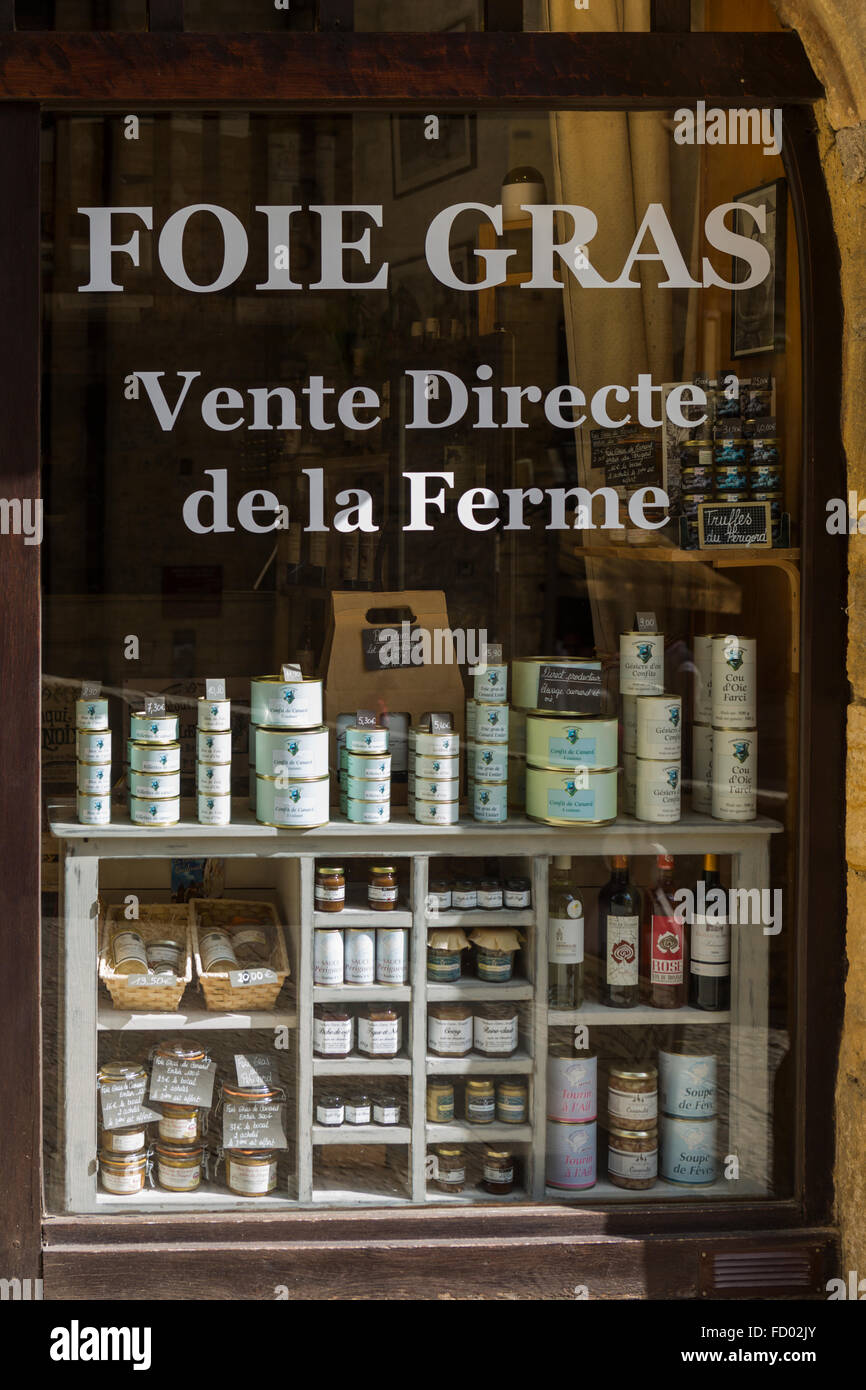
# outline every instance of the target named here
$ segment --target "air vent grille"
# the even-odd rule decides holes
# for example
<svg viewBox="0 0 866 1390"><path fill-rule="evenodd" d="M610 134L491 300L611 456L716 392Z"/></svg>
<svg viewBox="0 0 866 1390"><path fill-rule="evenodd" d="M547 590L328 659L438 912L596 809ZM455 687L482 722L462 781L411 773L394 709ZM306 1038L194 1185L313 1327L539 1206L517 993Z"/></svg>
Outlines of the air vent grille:
<svg viewBox="0 0 866 1390"><path fill-rule="evenodd" d="M821 1252L819 1247L782 1247L768 1249L748 1249L701 1252L700 1291L704 1297L793 1295L820 1291Z"/></svg>

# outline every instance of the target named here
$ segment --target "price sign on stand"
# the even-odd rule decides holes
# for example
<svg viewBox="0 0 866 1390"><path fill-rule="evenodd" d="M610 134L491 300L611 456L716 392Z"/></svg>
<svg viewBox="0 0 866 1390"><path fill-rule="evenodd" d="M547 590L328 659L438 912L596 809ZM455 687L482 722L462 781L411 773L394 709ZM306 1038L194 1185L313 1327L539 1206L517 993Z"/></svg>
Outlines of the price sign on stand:
<svg viewBox="0 0 866 1390"><path fill-rule="evenodd" d="M138 1078L100 1084L100 1099L103 1127L107 1130L116 1130L132 1125L143 1125L159 1119L160 1114L144 1105L144 1097L147 1086L147 1077Z"/></svg>
<svg viewBox="0 0 866 1390"><path fill-rule="evenodd" d="M153 1101L208 1108L212 1102L216 1066L215 1062L205 1060L199 1061L165 1057L157 1055L153 1058L149 1099Z"/></svg>
<svg viewBox="0 0 866 1390"><path fill-rule="evenodd" d="M279 1081L278 1060L274 1054L266 1053L235 1054L236 1073L238 1085L247 1087L258 1086L275 1086Z"/></svg>
<svg viewBox="0 0 866 1390"><path fill-rule="evenodd" d="M284 1121L285 1107L284 1101L261 1103L227 1102L223 1108L222 1140L224 1149L286 1149L288 1145Z"/></svg>
<svg viewBox="0 0 866 1390"><path fill-rule="evenodd" d="M698 504L698 529L700 549L736 547L741 548L772 548L771 503L763 501L729 502L713 501Z"/></svg>

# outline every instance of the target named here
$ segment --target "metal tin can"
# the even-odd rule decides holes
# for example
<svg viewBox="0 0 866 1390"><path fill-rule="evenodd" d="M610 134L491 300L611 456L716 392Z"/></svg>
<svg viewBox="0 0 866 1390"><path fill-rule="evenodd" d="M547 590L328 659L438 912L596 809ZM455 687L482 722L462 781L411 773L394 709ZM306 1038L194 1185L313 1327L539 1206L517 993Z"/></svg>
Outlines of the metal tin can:
<svg viewBox="0 0 866 1390"><path fill-rule="evenodd" d="M504 663L495 665L488 665L481 671L474 670L470 672L473 680L473 690L474 698L481 702L491 702L504 703L507 699L507 683L508 667Z"/></svg>
<svg viewBox="0 0 866 1390"><path fill-rule="evenodd" d="M90 796L109 797L111 788L111 771L110 764L92 764L77 762L77 791Z"/></svg>
<svg viewBox="0 0 866 1390"><path fill-rule="evenodd" d="M635 815L636 805L637 759L636 755L632 753L622 753L622 809L626 814Z"/></svg>
<svg viewBox="0 0 866 1390"><path fill-rule="evenodd" d="M433 757L426 755L416 754L412 771L420 779L431 778L435 779L454 780L459 778L459 757Z"/></svg>
<svg viewBox="0 0 866 1390"><path fill-rule="evenodd" d="M154 799L171 798L177 799L180 795L180 773L141 773L130 770L128 774L128 783L130 795L137 797Z"/></svg>
<svg viewBox="0 0 866 1390"><path fill-rule="evenodd" d="M757 787L756 774L757 752L757 730L730 730L713 728L712 747L711 813L714 818L727 821L745 821L755 819L757 812Z"/></svg>
<svg viewBox="0 0 866 1390"><path fill-rule="evenodd" d="M745 469L747 458L747 442L742 435L726 434L714 438L714 464L718 473L718 469L732 466Z"/></svg>
<svg viewBox="0 0 866 1390"><path fill-rule="evenodd" d="M476 782L473 789L472 812L475 821L489 823L504 823L508 817L508 786L507 781L496 783L488 783Z"/></svg>
<svg viewBox="0 0 866 1390"><path fill-rule="evenodd" d="M543 823L559 825L590 825L609 824L617 818L617 769L591 770L580 769L571 774L556 770L538 769L528 765L526 775L526 811L529 818Z"/></svg>
<svg viewBox="0 0 866 1390"><path fill-rule="evenodd" d="M314 985L324 986L331 985L341 985L344 981L344 935L342 929L334 928L317 928L314 932L314 954L313 977Z"/></svg>
<svg viewBox="0 0 866 1390"><path fill-rule="evenodd" d="M381 927L376 929L376 982L385 985L398 986L408 982L408 932L403 928Z"/></svg>
<svg viewBox="0 0 866 1390"><path fill-rule="evenodd" d="M680 456L681 474L684 475L689 472L698 473L708 472L712 486L713 452L712 442L708 439L692 439L680 445Z"/></svg>
<svg viewBox="0 0 866 1390"><path fill-rule="evenodd" d="M727 634L712 636L712 672L711 723L716 729L753 729L757 724L756 701L756 639Z"/></svg>
<svg viewBox="0 0 866 1390"><path fill-rule="evenodd" d="M717 463L715 469L715 489L720 498L724 498L729 494L740 494L750 485L745 457L742 463Z"/></svg>
<svg viewBox="0 0 866 1390"><path fill-rule="evenodd" d="M344 933L344 979L348 985L371 985L375 979L376 947L376 928L347 928Z"/></svg>
<svg viewBox="0 0 866 1390"><path fill-rule="evenodd" d="M156 715L148 715L144 710L130 714L130 737L133 742L155 744L169 744L178 742L179 719L177 715L170 714Z"/></svg>
<svg viewBox="0 0 866 1390"><path fill-rule="evenodd" d="M350 822L358 824L383 824L390 821L390 800L372 802L347 798L345 812Z"/></svg>
<svg viewBox="0 0 866 1390"><path fill-rule="evenodd" d="M452 731L434 733L424 730L416 730L415 749L417 754L428 756L444 756L455 757L459 756L459 735Z"/></svg>
<svg viewBox="0 0 866 1390"><path fill-rule="evenodd" d="M254 763L258 772L263 775L275 775L284 770L292 778L314 778L326 776L329 770L329 741L327 727L321 726L316 728L291 732L260 727L255 732L255 746Z"/></svg>
<svg viewBox="0 0 866 1390"><path fill-rule="evenodd" d="M155 773L160 774L179 773L181 764L180 742L166 745L140 744L129 740L127 744L127 751L130 770L139 773Z"/></svg>
<svg viewBox="0 0 866 1390"><path fill-rule="evenodd" d="M476 724L475 737L477 741L502 745L507 745L508 739L508 718L509 710L506 704L476 701Z"/></svg>
<svg viewBox="0 0 866 1390"><path fill-rule="evenodd" d="M781 448L781 442L778 438L761 435L751 440L750 455L750 464L753 469L758 466L765 466L779 470L780 476L782 463Z"/></svg>
<svg viewBox="0 0 866 1390"><path fill-rule="evenodd" d="M169 826L178 824L180 820L180 797L157 799L130 795L130 817L133 823L140 826Z"/></svg>
<svg viewBox="0 0 866 1390"><path fill-rule="evenodd" d="M348 778L363 780L380 781L391 776L391 754L378 754L374 755L346 752L345 771Z"/></svg>
<svg viewBox="0 0 866 1390"><path fill-rule="evenodd" d="M322 778L292 781L284 778L270 778L257 774L257 796L256 817L259 822L282 828L314 828L329 823L329 780L327 776Z"/></svg>
<svg viewBox="0 0 866 1390"><path fill-rule="evenodd" d="M782 483L782 471L781 464L777 464L765 462L757 462L753 459L749 472L749 481L752 492L768 492L772 495L777 495L781 497Z"/></svg>
<svg viewBox="0 0 866 1390"><path fill-rule="evenodd" d="M547 1060L547 1119L570 1123L591 1121L597 1119L597 1076L598 1064L596 1055L559 1057L551 1055Z"/></svg>
<svg viewBox="0 0 866 1390"><path fill-rule="evenodd" d="M695 467L683 468L681 472L681 483L683 494L704 497L712 494L715 486L715 474L711 459L711 450L706 450L710 455L710 460L708 464Z"/></svg>
<svg viewBox="0 0 866 1390"><path fill-rule="evenodd" d="M675 695L653 696L637 696L637 758L642 759L678 760L681 756L682 732L682 699Z"/></svg>
<svg viewBox="0 0 866 1390"><path fill-rule="evenodd" d="M766 387L747 385L742 388L742 399L743 413L747 420L770 417L772 398L772 391Z"/></svg>
<svg viewBox="0 0 866 1390"><path fill-rule="evenodd" d="M429 802L416 795L414 810L415 818L418 823L430 825L441 825L456 824L459 819L459 804L457 800L449 803L443 802Z"/></svg>
<svg viewBox="0 0 866 1390"><path fill-rule="evenodd" d="M661 633L626 632L620 635L620 695L664 694L664 639Z"/></svg>
<svg viewBox="0 0 866 1390"><path fill-rule="evenodd" d="M76 731L76 756L79 761L94 763L111 764L111 735L110 731Z"/></svg>
<svg viewBox="0 0 866 1390"><path fill-rule="evenodd" d="M370 727L348 726L345 731L345 746L348 752L354 752L374 754L380 754L389 752L389 730L383 727Z"/></svg>
<svg viewBox="0 0 866 1390"><path fill-rule="evenodd" d="M356 801L385 802L390 800L391 785L390 778L379 781L374 781L366 779L357 779L348 777L345 784L347 799Z"/></svg>
<svg viewBox="0 0 866 1390"><path fill-rule="evenodd" d="M465 724L467 741L471 741L475 735L477 725L476 708L476 701L472 698L466 699L465 716Z"/></svg>
<svg viewBox="0 0 866 1390"><path fill-rule="evenodd" d="M766 501L770 503L770 511L771 521L774 527L778 528L783 512L784 501L782 491L761 489L752 481L752 501Z"/></svg>
<svg viewBox="0 0 866 1390"><path fill-rule="evenodd" d="M105 731L109 728L108 715L108 698L95 698L93 699L77 699L75 707L75 728L84 731Z"/></svg>
<svg viewBox="0 0 866 1390"><path fill-rule="evenodd" d="M217 764L197 763L197 792L212 795L226 795L231 793L231 764Z"/></svg>
<svg viewBox="0 0 866 1390"><path fill-rule="evenodd" d="M637 819L658 823L670 823L681 819L681 765L679 760L658 760L642 759L638 757L636 761L636 790L635 815Z"/></svg>
<svg viewBox="0 0 866 1390"><path fill-rule="evenodd" d="M218 793L199 792L197 796L197 815L199 823L207 825L222 826L230 824L231 820L231 798L229 793Z"/></svg>
<svg viewBox="0 0 866 1390"><path fill-rule="evenodd" d="M86 825L108 825L111 820L111 804L109 795L89 795L79 792L77 796L77 813L79 822Z"/></svg>
<svg viewBox="0 0 866 1390"><path fill-rule="evenodd" d="M661 1152L660 1159L660 1176L666 1181L674 1184L699 1186L708 1185L717 1180L719 1174L717 1152L717 1121L713 1119L702 1120L686 1119L662 1115L660 1129Z"/></svg>
<svg viewBox="0 0 866 1390"><path fill-rule="evenodd" d="M206 697L199 697L197 704L197 728L204 731L215 732L231 731L231 702L227 699L210 699Z"/></svg>
<svg viewBox="0 0 866 1390"><path fill-rule="evenodd" d="M622 751L636 756L637 746L637 695L623 695L621 699L622 707Z"/></svg>
<svg viewBox="0 0 866 1390"><path fill-rule="evenodd" d="M712 719L712 650L713 634L707 634L694 637L694 653L693 658L695 670L693 718L699 723L710 724Z"/></svg>
<svg viewBox="0 0 866 1390"><path fill-rule="evenodd" d="M512 703L519 708L528 711L556 713L564 717L590 716L597 713L597 681L602 669L600 661L556 656L544 656L515 659L511 664L512 690ZM582 671L587 674L587 693L584 697L573 685L574 675ZM571 689L572 693L568 698L571 708L560 708L558 702L565 688ZM558 701L553 706L547 704L548 699Z"/></svg>
<svg viewBox="0 0 866 1390"><path fill-rule="evenodd" d="M694 723L692 729L692 770L691 801L692 809L702 814L711 814L712 800L712 730L709 725Z"/></svg>
<svg viewBox="0 0 866 1390"><path fill-rule="evenodd" d="M563 720L558 718L531 714L526 716L526 758L533 766L569 770L576 767L609 768L617 764L617 721L610 719Z"/></svg>
<svg viewBox="0 0 866 1390"><path fill-rule="evenodd" d="M290 682L283 681L278 674L251 679L251 722L257 725L275 728L308 729L322 725L323 720L322 679L313 678Z"/></svg>
<svg viewBox="0 0 866 1390"><path fill-rule="evenodd" d="M547 1124L546 1167L546 1184L551 1187L568 1190L580 1190L593 1187L596 1182L597 1140L597 1123L593 1121L584 1123L571 1123L549 1120Z"/></svg>
<svg viewBox="0 0 866 1390"><path fill-rule="evenodd" d="M257 742L258 726L250 723L248 733L248 764L251 769L255 769L257 755L256 750Z"/></svg>
<svg viewBox="0 0 866 1390"><path fill-rule="evenodd" d="M221 764L230 764L232 756L232 736L230 732L222 732L212 733L198 730L196 736L197 757L198 763Z"/></svg>
<svg viewBox="0 0 866 1390"><path fill-rule="evenodd" d="M442 779L428 779L416 777L416 796L431 802L452 802L458 800L460 792L459 779L446 780Z"/></svg>
<svg viewBox="0 0 866 1390"><path fill-rule="evenodd" d="M693 1119L706 1119L717 1115L717 1056L676 1053L661 1049L658 1055L660 1107L664 1114Z"/></svg>

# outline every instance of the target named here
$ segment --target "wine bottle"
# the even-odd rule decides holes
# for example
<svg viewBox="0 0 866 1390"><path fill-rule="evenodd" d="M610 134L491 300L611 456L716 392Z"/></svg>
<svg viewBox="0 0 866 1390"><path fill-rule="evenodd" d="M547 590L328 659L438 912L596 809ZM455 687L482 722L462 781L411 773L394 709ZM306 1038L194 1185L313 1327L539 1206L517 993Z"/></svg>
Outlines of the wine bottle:
<svg viewBox="0 0 866 1390"><path fill-rule="evenodd" d="M647 991L647 1002L653 1007L661 1009L673 1009L682 1007L686 1001L686 929L684 921L677 921L673 879L674 861L673 856L659 855L657 859L657 881L647 893L645 909L642 948L643 961L642 969Z"/></svg>
<svg viewBox="0 0 866 1390"><path fill-rule="evenodd" d="M724 1011L730 1007L730 928L728 920L726 895L721 886L717 855L704 855L703 875L696 888L694 911L690 925L689 958L689 1002L694 1007L710 1011Z"/></svg>
<svg viewBox="0 0 866 1390"><path fill-rule="evenodd" d="M548 1004L552 1010L569 1010L579 1008L583 1001L584 963L584 922L582 898L578 888L572 881L571 858L567 856L556 856L550 871L548 933Z"/></svg>
<svg viewBox="0 0 866 1390"><path fill-rule="evenodd" d="M628 858L622 854L613 857L610 879L600 891L598 903L600 942L603 961L601 985L601 1000L606 1006L624 1008L635 1007L639 1001L639 942L642 895L639 888L629 881Z"/></svg>

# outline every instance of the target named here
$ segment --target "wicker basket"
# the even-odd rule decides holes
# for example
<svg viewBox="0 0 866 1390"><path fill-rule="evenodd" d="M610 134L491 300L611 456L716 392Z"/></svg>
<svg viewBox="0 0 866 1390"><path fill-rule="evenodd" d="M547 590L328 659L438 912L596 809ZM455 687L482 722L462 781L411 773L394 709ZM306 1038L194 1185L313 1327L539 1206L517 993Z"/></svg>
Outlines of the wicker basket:
<svg viewBox="0 0 866 1390"><path fill-rule="evenodd" d="M110 905L102 915L99 944L99 976L109 991L114 1009L148 1013L177 1011L186 987L192 980L193 920L191 904L150 904L140 903L138 920L127 921L123 905ZM140 934L145 943L171 938L180 938L185 950L184 971L175 984L156 987L130 985L130 976L114 973L111 942L115 926L122 926Z"/></svg>
<svg viewBox="0 0 866 1390"><path fill-rule="evenodd" d="M194 899L190 905L193 909L192 944L196 970L204 995L207 1010L241 1012L272 1008L290 972L289 963L283 933L275 909L268 902L228 899ZM264 926L270 938L271 950L267 966L277 974L276 982L232 986L228 972L203 972L199 946L199 931L204 925L202 918L206 916L207 928L227 928L238 915Z"/></svg>

